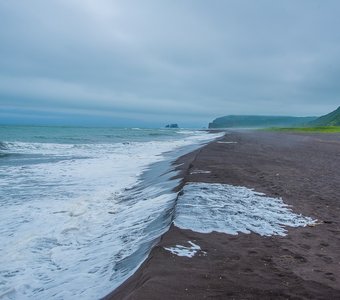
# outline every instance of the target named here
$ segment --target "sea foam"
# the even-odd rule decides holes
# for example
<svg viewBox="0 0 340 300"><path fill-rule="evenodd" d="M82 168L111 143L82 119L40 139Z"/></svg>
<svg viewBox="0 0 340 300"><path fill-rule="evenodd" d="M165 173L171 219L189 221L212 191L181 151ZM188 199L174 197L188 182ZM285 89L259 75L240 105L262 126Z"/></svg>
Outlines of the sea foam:
<svg viewBox="0 0 340 300"><path fill-rule="evenodd" d="M160 163L166 159L166 152L175 151L189 145L199 145L219 136L200 132L185 134L179 140L137 142L105 144L96 143L88 144L35 143L21 142L6 143L6 151L20 155L8 164L3 163L0 179L0 299L97 299L106 295L133 273L147 255L156 238L166 231L171 221L167 216L171 214L176 196L170 189L179 183L175 181L168 187L154 181L168 180L171 173L154 174L154 179L142 180L143 174L147 173L151 164Z"/></svg>
<svg viewBox="0 0 340 300"><path fill-rule="evenodd" d="M188 241L188 244L190 244L190 246L177 245L173 247L164 247L164 249L172 253L173 254L178 256L191 258L195 256L199 251L202 252L203 255L206 255L206 252L202 251L200 246L196 244L191 241Z"/></svg>
<svg viewBox="0 0 340 300"><path fill-rule="evenodd" d="M291 208L283 202L281 198L272 198L248 188L223 184L197 183L189 183L184 187L182 192L177 201L176 212L174 223L177 227L203 233L210 233L214 231L229 234L248 233L253 232L263 236L279 235L283 236L286 235L286 227L295 227L304 226L316 222L311 218L294 213Z"/></svg>

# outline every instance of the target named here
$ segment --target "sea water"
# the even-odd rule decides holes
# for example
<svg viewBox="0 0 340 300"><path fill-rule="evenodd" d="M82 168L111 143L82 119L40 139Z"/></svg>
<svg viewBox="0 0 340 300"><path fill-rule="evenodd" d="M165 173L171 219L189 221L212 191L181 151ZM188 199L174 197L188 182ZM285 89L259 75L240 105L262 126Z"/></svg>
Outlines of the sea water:
<svg viewBox="0 0 340 300"><path fill-rule="evenodd" d="M0 299L98 299L106 295L131 275L146 257L159 236L166 231L171 221L176 195L172 189L178 184L178 180L170 180L175 174L171 162L177 157L219 136L202 131L155 129L49 127L9 126L0 126Z"/></svg>

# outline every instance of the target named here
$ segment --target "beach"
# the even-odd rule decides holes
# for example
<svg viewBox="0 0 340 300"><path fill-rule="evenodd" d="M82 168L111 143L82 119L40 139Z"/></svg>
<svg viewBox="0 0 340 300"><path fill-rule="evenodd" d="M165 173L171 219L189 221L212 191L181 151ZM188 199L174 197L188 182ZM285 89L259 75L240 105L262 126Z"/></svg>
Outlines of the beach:
<svg viewBox="0 0 340 300"><path fill-rule="evenodd" d="M340 299L340 187L340 134L315 134L283 133L260 131L233 131L201 148L178 159L175 163L181 171L182 183L178 188L179 193L184 186L195 183L225 184L238 187L245 187L274 198L281 198L295 214L309 217L314 221L307 226L287 227L284 235L262 235L252 232L248 233L228 234L219 232L203 233L193 231L189 229L181 229L174 225L163 235L146 260L133 276L104 299ZM178 244L187 248L196 249L191 257L177 255L170 251Z"/></svg>

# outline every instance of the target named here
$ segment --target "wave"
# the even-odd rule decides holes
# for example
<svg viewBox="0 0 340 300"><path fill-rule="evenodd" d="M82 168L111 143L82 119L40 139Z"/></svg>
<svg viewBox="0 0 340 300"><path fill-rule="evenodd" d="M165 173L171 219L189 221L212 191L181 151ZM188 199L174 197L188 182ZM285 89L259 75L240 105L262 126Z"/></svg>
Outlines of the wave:
<svg viewBox="0 0 340 300"><path fill-rule="evenodd" d="M82 143L90 143L94 141L90 139L83 137L73 137L65 136L63 137L58 137L58 142L65 143L73 142ZM34 138L32 139L39 141L55 142L56 141L55 138L51 138L50 136L37 135L32 137Z"/></svg>
<svg viewBox="0 0 340 300"><path fill-rule="evenodd" d="M0 150L8 150L8 144L4 142L1 142L0 140Z"/></svg>
<svg viewBox="0 0 340 300"><path fill-rule="evenodd" d="M9 156L11 156L14 154L10 153L9 152L9 147L8 143L2 142L0 140L0 158L5 158Z"/></svg>
<svg viewBox="0 0 340 300"><path fill-rule="evenodd" d="M174 132L168 131L163 131L161 132L156 132L148 133L149 136L174 136Z"/></svg>
<svg viewBox="0 0 340 300"><path fill-rule="evenodd" d="M3 143L3 147L10 148L10 152L18 153L23 159L8 163L3 168L3 183L0 193L3 199L2 207L0 211L0 228L4 229L1 237L0 262L1 267L0 282L0 297L9 291L8 298L24 299L72 299L80 296L84 299L96 299L107 294L131 275L147 256L151 248L161 234L166 231L171 221L176 195L173 190L179 182L169 179L175 175L172 164L173 160L217 136L204 133L189 136L178 140L168 139L164 141L151 138L145 141L143 132L143 141L133 140L111 144L100 143L94 144L73 144L12 142Z"/></svg>

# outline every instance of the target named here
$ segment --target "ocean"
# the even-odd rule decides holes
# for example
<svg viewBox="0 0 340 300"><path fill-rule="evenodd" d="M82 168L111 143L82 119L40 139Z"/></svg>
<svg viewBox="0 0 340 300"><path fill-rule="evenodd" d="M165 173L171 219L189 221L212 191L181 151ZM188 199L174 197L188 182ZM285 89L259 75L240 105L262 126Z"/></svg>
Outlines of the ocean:
<svg viewBox="0 0 340 300"><path fill-rule="evenodd" d="M171 179L176 173L172 163L177 157L195 149L221 135L203 131L176 129L102 128L13 126L0 126L0 299L99 299L110 292L132 274L144 260L159 236L168 229L173 217L176 195L173 190L179 183L179 179Z"/></svg>

